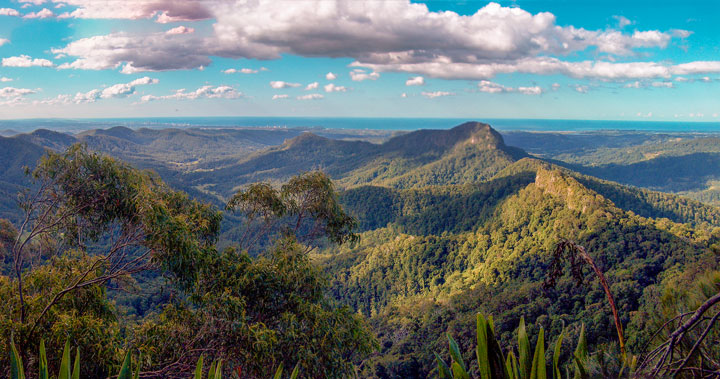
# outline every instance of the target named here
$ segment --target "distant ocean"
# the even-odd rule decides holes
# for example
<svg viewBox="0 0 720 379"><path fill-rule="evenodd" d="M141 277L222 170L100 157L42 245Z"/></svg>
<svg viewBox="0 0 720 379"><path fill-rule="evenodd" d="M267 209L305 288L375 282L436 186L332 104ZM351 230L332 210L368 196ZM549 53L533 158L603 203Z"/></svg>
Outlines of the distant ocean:
<svg viewBox="0 0 720 379"><path fill-rule="evenodd" d="M720 122L673 122L627 121L577 120L528 119L499 119L419 118L325 118L303 117L183 117L179 118L119 118L97 119L48 119L0 120L0 131L26 132L41 128L66 132L77 132L90 129L123 126L134 128L233 128L237 127L304 128L392 130L447 129L467 121L476 121L485 122L500 131L542 131L569 132L606 130L652 132L680 132L713 133L720 132Z"/></svg>

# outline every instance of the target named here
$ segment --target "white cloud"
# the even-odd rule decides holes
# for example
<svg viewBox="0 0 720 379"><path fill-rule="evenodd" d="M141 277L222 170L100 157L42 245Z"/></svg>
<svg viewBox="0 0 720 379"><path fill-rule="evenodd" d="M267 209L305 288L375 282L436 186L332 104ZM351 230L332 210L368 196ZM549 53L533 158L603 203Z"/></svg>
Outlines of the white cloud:
<svg viewBox="0 0 720 379"><path fill-rule="evenodd" d="M53 67L54 65L52 62L46 59L33 59L29 56L25 55L16 56L2 59L2 66L9 67L32 67L36 66L41 67Z"/></svg>
<svg viewBox="0 0 720 379"><path fill-rule="evenodd" d="M512 88L506 87L497 83L492 82L484 80L478 83L478 89L480 92L491 93L499 93L512 91Z"/></svg>
<svg viewBox="0 0 720 379"><path fill-rule="evenodd" d="M351 80L356 81L373 80L377 80L380 76L380 74L376 72L366 73L366 71L362 69L354 69L348 74L350 74Z"/></svg>
<svg viewBox="0 0 720 379"><path fill-rule="evenodd" d="M422 92L421 95L431 99L433 98L456 95L455 94L451 92L441 91L435 91L433 92Z"/></svg>
<svg viewBox="0 0 720 379"><path fill-rule="evenodd" d="M159 79L155 79L147 77L143 77L135 80L131 82L122 84L117 84L106 88L102 90L101 95L102 98L127 97L135 92L135 87L139 85L157 84Z"/></svg>
<svg viewBox="0 0 720 379"><path fill-rule="evenodd" d="M8 39L0 38L0 46L3 46L5 44L10 43L10 40Z"/></svg>
<svg viewBox="0 0 720 379"><path fill-rule="evenodd" d="M302 86L298 83L293 83L282 81L270 81L270 86L275 89L292 88Z"/></svg>
<svg viewBox="0 0 720 379"><path fill-rule="evenodd" d="M128 0L124 1L68 0L67 4L76 8L62 17L152 19L161 22L188 20L214 19L213 34L204 38L169 39L166 34L134 35L119 33L80 39L57 51L76 58L62 68L107 69L124 65L123 72L157 71L205 67L211 62L209 57L277 59L286 54L315 57L347 57L355 59L353 67L364 67L375 71L367 76L356 73L357 80L376 79L380 72L399 72L446 79L488 79L497 74L518 72L542 75L560 74L578 78L595 78L603 80L661 78L704 69L695 61L676 66L663 62L633 62L615 63L611 56L605 61L564 61L559 58L578 51L590 51L612 55L636 55L639 48L665 48L673 38L686 38L690 33L682 30L639 30L628 33L614 29L588 30L581 27L557 25L555 15L549 12L531 13L517 7L505 7L491 2L469 16L447 11L434 13L424 4L401 0L356 1L351 0L301 1L284 2L265 0L246 1L234 0ZM720 72L713 64L710 72Z"/></svg>
<svg viewBox="0 0 720 379"><path fill-rule="evenodd" d="M640 88L645 86L639 81L633 81L635 82L628 83L624 85L624 88Z"/></svg>
<svg viewBox="0 0 720 379"><path fill-rule="evenodd" d="M274 96L273 94L272 100L285 99L286 99L290 96L286 94L275 94Z"/></svg>
<svg viewBox="0 0 720 379"><path fill-rule="evenodd" d="M166 34L170 35L179 34L190 34L195 32L194 28L182 26L179 26L166 31Z"/></svg>
<svg viewBox="0 0 720 379"><path fill-rule="evenodd" d="M23 96L36 93L36 91L34 90L23 88L5 87L0 89L0 98L10 98L23 97Z"/></svg>
<svg viewBox="0 0 720 379"><path fill-rule="evenodd" d="M671 82L667 81L662 81L664 82L653 82L651 83L652 87L663 88L673 88L674 86L675 85Z"/></svg>
<svg viewBox="0 0 720 379"><path fill-rule="evenodd" d="M205 98L213 98L234 99L243 97L243 94L232 87L224 85L215 87L209 85L198 88L196 91L188 92L184 89L176 90L174 94L162 96L146 95L141 98L142 103L155 100L166 100L170 99L181 100L193 100Z"/></svg>
<svg viewBox="0 0 720 379"><path fill-rule="evenodd" d="M242 68L238 70L238 69L231 68L231 69L224 70L223 73L230 74L238 73L247 74L255 74L259 72L260 71L248 68Z"/></svg>
<svg viewBox="0 0 720 379"><path fill-rule="evenodd" d="M326 77L327 80L335 80L337 78L336 74L332 73L333 72L328 72L325 77Z"/></svg>
<svg viewBox="0 0 720 379"><path fill-rule="evenodd" d="M4 77L0 77L0 82L10 82L14 80L11 78Z"/></svg>
<svg viewBox="0 0 720 379"><path fill-rule="evenodd" d="M619 29L620 28L621 29L629 25L633 24L633 22L627 18L623 16L619 15L616 15L612 17L617 21Z"/></svg>
<svg viewBox="0 0 720 379"><path fill-rule="evenodd" d="M672 73L676 75L686 75L706 73L720 73L720 61L697 61L681 64L676 65L672 67Z"/></svg>
<svg viewBox="0 0 720 379"><path fill-rule="evenodd" d="M406 98L408 97L407 93L403 93L399 96L402 98Z"/></svg>
<svg viewBox="0 0 720 379"><path fill-rule="evenodd" d="M331 83L324 86L324 90L329 93L332 92L346 92L347 90L347 88L343 86L337 86L332 83Z"/></svg>
<svg viewBox="0 0 720 379"><path fill-rule="evenodd" d="M157 16L156 22L162 23L199 20L211 18L211 7L213 2L205 0L124 0L120 1L86 0L52 0L56 2L61 2L77 8L71 12L66 12L59 16L63 18L117 19L149 19Z"/></svg>
<svg viewBox="0 0 720 379"><path fill-rule="evenodd" d="M159 71L181 69L193 69L208 66L211 62L210 58L203 52L202 46L205 42L192 34L176 35L168 35L163 32L151 34L142 37L132 36L123 32L85 38L74 41L63 48L50 50L55 54L62 54L79 58L69 63L63 63L57 68L64 69L76 69L95 70L114 69L125 63L121 72L129 74L146 71Z"/></svg>
<svg viewBox="0 0 720 379"><path fill-rule="evenodd" d="M0 15L5 16L20 16L20 14L16 9L8 8L0 8Z"/></svg>
<svg viewBox="0 0 720 379"><path fill-rule="evenodd" d="M305 87L305 90L314 90L318 88L319 87L319 83L318 82L314 82L309 84Z"/></svg>
<svg viewBox="0 0 720 379"><path fill-rule="evenodd" d="M516 92L527 95L539 95L543 93L543 89L538 86L520 86L516 88L511 87L507 87L497 83L485 80L478 82L478 89L480 92L491 93L503 93Z"/></svg>
<svg viewBox="0 0 720 379"><path fill-rule="evenodd" d="M35 5L37 6L42 4L46 2L46 0L18 0L18 2L23 3L27 3L24 5Z"/></svg>
<svg viewBox="0 0 720 379"><path fill-rule="evenodd" d="M575 85L571 87L573 87L575 91L583 94L587 93L589 91L589 87L585 85Z"/></svg>
<svg viewBox="0 0 720 379"><path fill-rule="evenodd" d="M406 86L419 86L424 85L425 82L423 77L421 76L417 76L409 79L405 81Z"/></svg>
<svg viewBox="0 0 720 379"><path fill-rule="evenodd" d="M519 86L521 87L517 87L517 92L527 95L539 95L543 93L543 92L542 88L538 86L533 86L525 87Z"/></svg>
<svg viewBox="0 0 720 379"><path fill-rule="evenodd" d="M43 19L55 17L55 14L50 10L46 8L43 8L43 9L37 12L35 12L29 13L23 16L23 18L30 19Z"/></svg>
<svg viewBox="0 0 720 379"><path fill-rule="evenodd" d="M322 99L325 97L321 94L319 94L313 93L315 94L310 94L299 96L296 98L299 100L315 100Z"/></svg>
<svg viewBox="0 0 720 379"><path fill-rule="evenodd" d="M551 87L553 91L558 91L556 90L560 89L561 85L558 83L553 83Z"/></svg>

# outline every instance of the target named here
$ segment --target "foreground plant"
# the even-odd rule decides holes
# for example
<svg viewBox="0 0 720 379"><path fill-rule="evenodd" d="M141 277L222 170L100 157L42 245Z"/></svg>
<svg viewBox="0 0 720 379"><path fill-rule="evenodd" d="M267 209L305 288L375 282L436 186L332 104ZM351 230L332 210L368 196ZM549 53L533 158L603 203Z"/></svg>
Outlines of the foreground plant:
<svg viewBox="0 0 720 379"><path fill-rule="evenodd" d="M535 348L533 353L523 318L521 318L518 330L518 344L519 362L516 358L512 349L508 349L508 357L504 356L502 349L496 338L492 316L486 317L481 314L477 314L477 326L476 330L477 342L475 351L480 379L547 379L545 356L544 330L541 326ZM438 378L459 379L470 379L470 373L462 358L458 345L449 333L448 339L451 358L451 362L448 366L439 355L435 354L438 364ZM587 347L583 327L578 342L578 347L575 352L576 378L587 378L585 363L587 359ZM553 358L553 377L561 378L559 361L564 332L563 330L556 343Z"/></svg>

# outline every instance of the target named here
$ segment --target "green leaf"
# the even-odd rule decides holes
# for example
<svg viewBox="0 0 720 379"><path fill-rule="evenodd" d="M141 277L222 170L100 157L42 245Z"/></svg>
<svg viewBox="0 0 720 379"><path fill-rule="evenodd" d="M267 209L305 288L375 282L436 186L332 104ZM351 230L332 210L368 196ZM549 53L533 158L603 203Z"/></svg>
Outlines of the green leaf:
<svg viewBox="0 0 720 379"><path fill-rule="evenodd" d="M452 374L450 369L441 357L436 353L434 353L437 361L438 363L438 377L441 379L452 379Z"/></svg>
<svg viewBox="0 0 720 379"><path fill-rule="evenodd" d="M448 332L447 336L449 344L450 353L452 358L454 362L457 362L460 367L466 372L466 368L463 361L462 357L460 353L459 348L456 342Z"/></svg>
<svg viewBox="0 0 720 379"><path fill-rule="evenodd" d="M217 361L213 361L210 366L208 372L208 379L214 379L216 371Z"/></svg>
<svg viewBox="0 0 720 379"><path fill-rule="evenodd" d="M76 354L73 366L72 377L71 375L72 379L80 379L80 356L79 347L76 347Z"/></svg>
<svg viewBox="0 0 720 379"><path fill-rule="evenodd" d="M290 379L297 379L299 372L300 366L300 362L298 362L293 370L291 374Z"/></svg>
<svg viewBox="0 0 720 379"><path fill-rule="evenodd" d="M282 375L283 367L283 363L281 362L276 371L275 376L274 374L274 379L281 379Z"/></svg>
<svg viewBox="0 0 720 379"><path fill-rule="evenodd" d="M125 357L119 374L118 375L118 379L131 379L132 372L131 371L131 353L129 348L128 350Z"/></svg>
<svg viewBox="0 0 720 379"><path fill-rule="evenodd" d="M138 357L136 369L134 375L133 374L133 379L139 379L140 369L141 371L142 358L142 354Z"/></svg>
<svg viewBox="0 0 720 379"><path fill-rule="evenodd" d="M11 344L10 365L10 379L25 379L24 370L22 360L18 352L14 343L13 337L11 334L11 339L10 346Z"/></svg>
<svg viewBox="0 0 720 379"><path fill-rule="evenodd" d="M580 359L577 355L573 355L573 357L575 364L576 371L575 372L574 378L579 379L587 379L589 378L585 365Z"/></svg>
<svg viewBox="0 0 720 379"><path fill-rule="evenodd" d="M476 329L477 341L476 354L480 375L482 379L491 379L490 364L488 354L488 346L489 346L487 334L488 327L487 322L482 314L478 313L477 316Z"/></svg>
<svg viewBox="0 0 720 379"><path fill-rule="evenodd" d="M71 374L70 357L70 351L69 353L70 347L69 340L66 340L62 355L60 367L60 371L58 375L58 379L70 379Z"/></svg>
<svg viewBox="0 0 720 379"><path fill-rule="evenodd" d="M555 346L553 357L553 363L554 379L561 379L561 374L559 366L559 360L561 352L561 348L564 335L564 328L559 336Z"/></svg>
<svg viewBox="0 0 720 379"><path fill-rule="evenodd" d="M216 365L215 366L215 370L214 375L213 375L208 379L222 379L222 359L218 360Z"/></svg>
<svg viewBox="0 0 720 379"><path fill-rule="evenodd" d="M519 379L518 365L517 360L512 350L510 350L506 360L506 369L508 373L508 377L511 379Z"/></svg>
<svg viewBox="0 0 720 379"><path fill-rule="evenodd" d="M486 332L488 344L488 359L490 371L490 378L497 378L506 379L510 375L505 365L505 359L500 346L498 342L494 336L494 332L492 326L492 321L486 327Z"/></svg>
<svg viewBox="0 0 720 379"><path fill-rule="evenodd" d="M39 354L39 379L49 379L48 365L47 361L46 350L44 340L41 339L40 343Z"/></svg>
<svg viewBox="0 0 720 379"><path fill-rule="evenodd" d="M452 372L453 376L454 379L470 379L470 377L465 368L460 365L457 361L453 361L451 367Z"/></svg>
<svg viewBox="0 0 720 379"><path fill-rule="evenodd" d="M196 367L194 374L194 379L202 379L203 361L204 357L201 355L197 362Z"/></svg>
<svg viewBox="0 0 720 379"><path fill-rule="evenodd" d="M544 331L541 326L536 346L533 360L532 365L532 369L530 377L532 379L546 379L545 355L544 338Z"/></svg>
<svg viewBox="0 0 720 379"><path fill-rule="evenodd" d="M588 356L587 343L585 333L585 328L584 324L582 324L577 346L574 353L574 358L575 368L574 379L583 379L588 377L587 370L587 361Z"/></svg>
<svg viewBox="0 0 720 379"><path fill-rule="evenodd" d="M525 325L524 317L521 317L518 330L518 337L519 359L520 378L525 379L529 379L531 375L532 367L531 348Z"/></svg>

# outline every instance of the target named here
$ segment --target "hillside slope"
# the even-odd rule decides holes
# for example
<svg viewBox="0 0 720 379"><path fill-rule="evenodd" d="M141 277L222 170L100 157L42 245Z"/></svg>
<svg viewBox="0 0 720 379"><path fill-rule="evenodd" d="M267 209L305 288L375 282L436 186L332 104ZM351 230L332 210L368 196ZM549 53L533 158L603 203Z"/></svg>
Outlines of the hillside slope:
<svg viewBox="0 0 720 379"><path fill-rule="evenodd" d="M357 214L370 214L383 208L391 210L392 216L381 219L360 218L364 231L360 243L354 247L336 248L320 252L315 257L333 279L333 295L370 317L383 345L383 351L366 369L364 375L381 377L426 376L432 368L432 352L442 350L446 342L443 332L450 331L460 336L460 342L471 347L474 313L481 312L493 314L500 322L495 326L501 338L508 341L521 316L535 325L542 325L550 335L557 337L563 324L576 334L581 322L585 322L590 340L597 344L614 341L614 331L603 293L594 278L577 288L567 276L553 289L542 289L553 247L561 238L569 238L585 246L608 278L630 338L639 341L642 333L632 327L632 315L648 300L646 291L672 272L698 261L714 262L714 256L707 247L719 237L704 229L697 229L665 219L646 218L622 209L569 174L543 163L523 162L526 170L481 184L423 191L359 188L346 192L342 198L349 210Z"/></svg>
<svg viewBox="0 0 720 379"><path fill-rule="evenodd" d="M489 179L503 168L526 155L522 150L505 145L500 135L487 124L469 122L447 130L420 130L395 137L382 144L354 141L338 141L307 133L288 141L281 146L258 153L236 163L219 168L209 168L188 174L188 182L224 196L228 195L240 185L257 181L282 181L301 172L316 169L323 169L342 187L351 187L366 184L403 188L466 183Z"/></svg>

